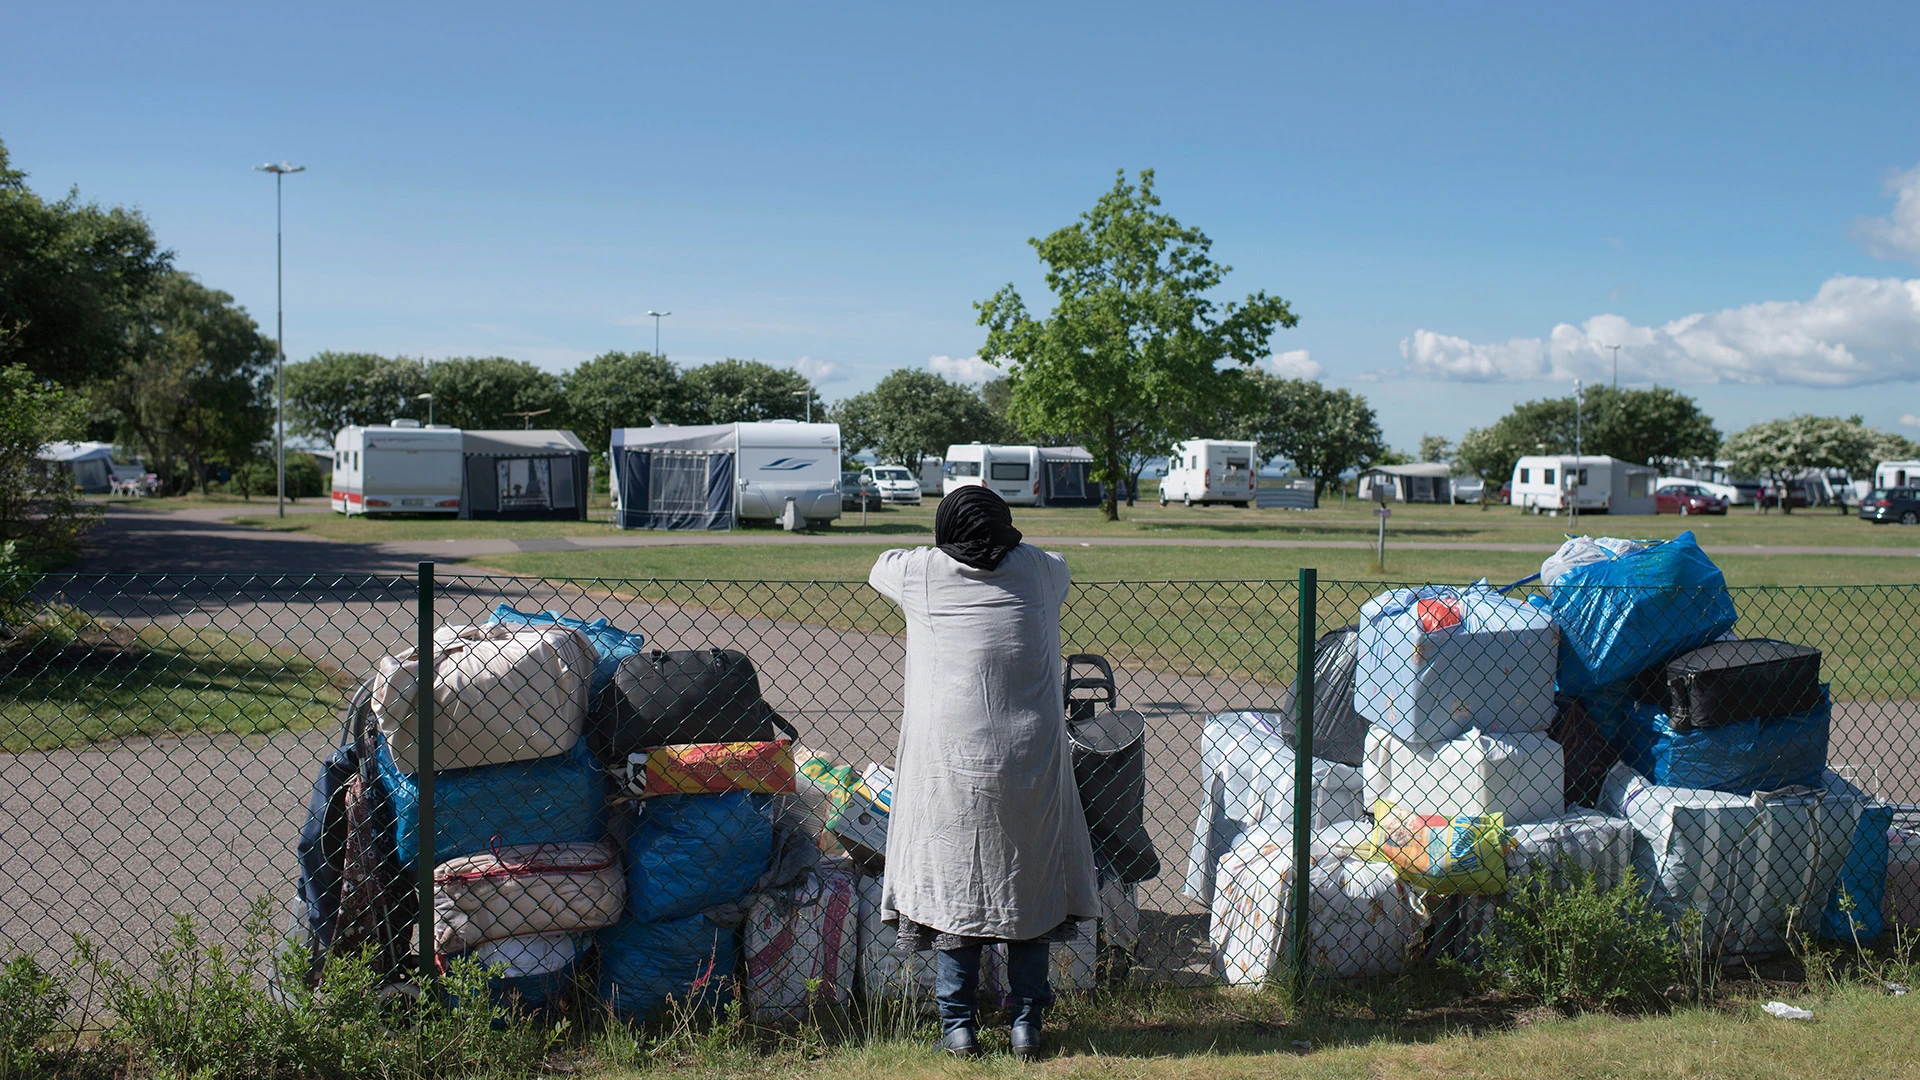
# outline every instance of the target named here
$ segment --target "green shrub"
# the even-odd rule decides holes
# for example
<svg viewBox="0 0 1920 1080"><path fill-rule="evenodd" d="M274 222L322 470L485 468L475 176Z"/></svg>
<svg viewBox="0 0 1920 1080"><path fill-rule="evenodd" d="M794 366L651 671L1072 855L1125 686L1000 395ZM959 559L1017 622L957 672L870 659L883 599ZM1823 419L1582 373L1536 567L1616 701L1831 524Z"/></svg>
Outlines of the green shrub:
<svg viewBox="0 0 1920 1080"><path fill-rule="evenodd" d="M0 1080L37 1075L40 1058L39 1043L52 1032L69 1000L68 992L53 976L43 970L33 957L17 956L0 970Z"/></svg>
<svg viewBox="0 0 1920 1080"><path fill-rule="evenodd" d="M1629 871L1617 886L1603 891L1592 874L1570 865L1540 868L1510 884L1505 902L1497 911L1486 941L1485 976L1507 991L1551 1005L1595 1007L1656 1003L1679 975L1679 953L1666 920L1651 909L1637 878Z"/></svg>

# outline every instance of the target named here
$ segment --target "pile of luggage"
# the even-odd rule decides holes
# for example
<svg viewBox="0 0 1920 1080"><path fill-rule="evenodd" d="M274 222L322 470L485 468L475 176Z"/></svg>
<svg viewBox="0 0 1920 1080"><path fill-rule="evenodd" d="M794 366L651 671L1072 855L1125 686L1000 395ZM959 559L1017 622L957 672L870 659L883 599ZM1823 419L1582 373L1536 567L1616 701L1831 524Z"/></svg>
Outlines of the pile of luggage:
<svg viewBox="0 0 1920 1080"><path fill-rule="evenodd" d="M1340 976L1388 974L1425 951L1472 958L1509 881L1540 868L1580 867L1609 888L1632 867L1663 915L1699 911L1707 952L1728 958L1778 951L1791 918L1810 918L1823 934L1866 940L1881 933L1892 812L1825 767L1830 707L1815 648L1733 636L1738 614L1720 573L1688 533L1666 543L1572 539L1543 566L1543 589L1525 602L1484 586L1393 590L1361 607L1358 624L1323 636L1315 654L1310 864L1301 872L1293 865L1294 711L1214 715L1203 734L1200 801L1184 891L1210 908L1215 972L1229 983L1262 983L1277 972L1294 874L1304 872L1310 898L1309 954L1317 972Z"/></svg>
<svg viewBox="0 0 1920 1080"><path fill-rule="evenodd" d="M434 637L431 850L435 959L471 958L500 973L490 985L497 1002L535 1011L557 1005L578 987L622 1014L645 1017L671 1000L696 1007L742 997L758 1021L802 1019L813 1009L848 1005L857 994L930 1004L933 988L931 957L896 952L894 929L879 920L893 775L878 763L858 772L796 745L797 731L764 700L752 661L732 650L646 651L642 634L558 615L520 612L502 603L484 625L441 628ZM301 870L293 934L309 951L308 985L316 983L331 959L368 948L380 973L395 981L415 977L421 807L420 664L411 651L384 659L352 698L343 745L324 764L298 848ZM1128 855L1131 878L1103 877L1101 931L1055 948L1055 988L1091 989L1101 967L1097 942L1130 953L1139 932L1131 882L1159 869L1143 830L1139 714L1115 713L1109 691L1105 713L1082 709L1081 736L1133 727L1133 737L1083 755L1104 789L1116 759L1132 787L1114 812L1138 834L1107 840ZM1005 998L1005 957L988 956L982 990Z"/></svg>

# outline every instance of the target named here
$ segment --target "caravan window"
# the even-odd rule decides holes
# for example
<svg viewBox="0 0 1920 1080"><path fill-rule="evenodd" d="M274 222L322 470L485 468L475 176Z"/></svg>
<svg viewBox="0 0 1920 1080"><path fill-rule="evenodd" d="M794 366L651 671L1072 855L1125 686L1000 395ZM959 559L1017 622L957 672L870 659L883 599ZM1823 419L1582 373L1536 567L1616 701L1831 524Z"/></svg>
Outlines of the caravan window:
<svg viewBox="0 0 1920 1080"><path fill-rule="evenodd" d="M1249 463L1247 459L1230 459L1226 461L1227 472L1232 473L1238 471L1247 471Z"/></svg>
<svg viewBox="0 0 1920 1080"><path fill-rule="evenodd" d="M1555 482L1555 470L1551 468L1543 469L1543 483L1550 485Z"/></svg>
<svg viewBox="0 0 1920 1080"><path fill-rule="evenodd" d="M1585 467L1578 470L1578 477L1577 484L1585 486L1588 482L1588 471Z"/></svg>
<svg viewBox="0 0 1920 1080"><path fill-rule="evenodd" d="M1027 463L1006 463L996 462L991 465L990 476L993 481L1025 481L1029 479L1031 469Z"/></svg>
<svg viewBox="0 0 1920 1080"><path fill-rule="evenodd" d="M980 473L980 466L979 462L962 461L948 462L945 468L947 475L957 477L978 477Z"/></svg>
<svg viewBox="0 0 1920 1080"><path fill-rule="evenodd" d="M1525 484L1530 482L1530 469L1522 467L1519 471L1519 483Z"/></svg>

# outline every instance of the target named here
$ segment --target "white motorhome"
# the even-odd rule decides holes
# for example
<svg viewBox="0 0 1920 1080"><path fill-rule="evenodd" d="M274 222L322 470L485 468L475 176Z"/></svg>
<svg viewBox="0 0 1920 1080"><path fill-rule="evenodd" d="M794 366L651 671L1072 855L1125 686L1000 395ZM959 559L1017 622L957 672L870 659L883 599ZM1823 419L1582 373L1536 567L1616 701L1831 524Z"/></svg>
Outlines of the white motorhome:
<svg viewBox="0 0 1920 1080"><path fill-rule="evenodd" d="M1873 487L1881 490L1898 487L1920 486L1920 460L1892 460L1878 463L1875 470Z"/></svg>
<svg viewBox="0 0 1920 1080"><path fill-rule="evenodd" d="M778 420L695 426L662 425L614 429L610 448L613 467L610 479L617 526L623 528L724 529L741 520L782 520L791 501L794 526L821 526L840 516L841 435L838 424Z"/></svg>
<svg viewBox="0 0 1920 1080"><path fill-rule="evenodd" d="M1018 446L972 443L951 445L945 457L942 486L943 496L966 486L985 486L996 492L1010 505L1032 506L1039 504L1041 457L1038 446Z"/></svg>
<svg viewBox="0 0 1920 1080"><path fill-rule="evenodd" d="M1521 457L1516 464L1511 484L1510 504L1539 513L1560 513L1576 507L1582 512L1653 515L1657 509L1654 491L1658 470L1648 466L1637 465L1602 455L1541 455Z"/></svg>
<svg viewBox="0 0 1920 1080"><path fill-rule="evenodd" d="M461 505L464 459L462 430L445 426L422 427L417 420L396 419L386 426L349 426L336 434L331 490L332 509L345 514L418 513L458 515Z"/></svg>
<svg viewBox="0 0 1920 1080"><path fill-rule="evenodd" d="M919 475L919 484L922 495L940 496L943 492L944 459L936 456L922 459Z"/></svg>
<svg viewBox="0 0 1920 1080"><path fill-rule="evenodd" d="M1164 507L1171 501L1179 501L1188 506L1207 503L1228 503L1240 507L1249 506L1255 497L1255 444L1250 441L1195 439L1176 444L1159 487L1159 504Z"/></svg>

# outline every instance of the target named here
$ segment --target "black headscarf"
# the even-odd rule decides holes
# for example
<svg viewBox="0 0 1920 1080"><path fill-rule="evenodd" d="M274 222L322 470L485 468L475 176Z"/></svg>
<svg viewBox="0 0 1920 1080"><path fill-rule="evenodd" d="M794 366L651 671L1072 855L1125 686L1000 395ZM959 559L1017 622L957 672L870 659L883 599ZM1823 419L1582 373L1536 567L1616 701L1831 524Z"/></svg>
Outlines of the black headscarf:
<svg viewBox="0 0 1920 1080"><path fill-rule="evenodd" d="M934 540L939 548L957 561L979 570L994 570L1022 540L1022 534L1013 526L1009 507L1000 496L984 486L968 485L940 499L934 525Z"/></svg>

